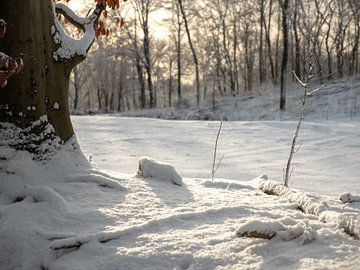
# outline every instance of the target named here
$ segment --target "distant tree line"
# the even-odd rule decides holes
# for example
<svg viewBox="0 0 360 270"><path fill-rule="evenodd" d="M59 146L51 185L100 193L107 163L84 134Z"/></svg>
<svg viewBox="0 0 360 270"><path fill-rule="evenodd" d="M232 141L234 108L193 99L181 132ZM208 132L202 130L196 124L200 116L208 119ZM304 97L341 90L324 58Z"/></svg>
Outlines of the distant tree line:
<svg viewBox="0 0 360 270"><path fill-rule="evenodd" d="M328 80L359 74L360 2L357 0L206 0L197 2L186 0L132 0L128 5L125 17L125 26L106 39L99 39L97 45L101 50L94 50L85 64L75 69L73 73L73 91L71 99L74 111L84 110L119 111L147 108L178 106L185 106L190 103L198 104L211 101L225 95L235 96L250 92L260 85L266 83L277 85L282 89L280 105L285 109L286 95L286 81L295 80L292 71L301 79L307 77L309 52L313 51L315 65L314 69L315 79L322 83ZM159 26L150 21L152 14L160 10L168 14ZM166 37L159 38L155 34L158 27L166 28Z"/></svg>

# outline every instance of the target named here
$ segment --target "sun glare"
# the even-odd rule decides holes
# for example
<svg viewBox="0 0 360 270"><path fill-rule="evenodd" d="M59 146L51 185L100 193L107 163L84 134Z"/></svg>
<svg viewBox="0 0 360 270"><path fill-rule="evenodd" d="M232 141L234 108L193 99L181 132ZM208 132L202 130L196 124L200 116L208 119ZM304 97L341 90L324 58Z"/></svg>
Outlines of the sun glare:
<svg viewBox="0 0 360 270"><path fill-rule="evenodd" d="M157 26L156 27L154 30L154 35L156 39L164 39L168 37L169 36L169 32L165 27Z"/></svg>
<svg viewBox="0 0 360 270"><path fill-rule="evenodd" d="M74 0L70 1L68 5L69 5L70 8L77 11L81 10L84 6L85 1L81 0Z"/></svg>

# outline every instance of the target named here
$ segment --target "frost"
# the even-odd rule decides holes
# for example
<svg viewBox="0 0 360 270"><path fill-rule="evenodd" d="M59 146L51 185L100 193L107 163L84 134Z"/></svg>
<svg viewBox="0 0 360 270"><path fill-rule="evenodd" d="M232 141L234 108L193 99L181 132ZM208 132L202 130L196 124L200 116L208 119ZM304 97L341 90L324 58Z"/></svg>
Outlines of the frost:
<svg viewBox="0 0 360 270"><path fill-rule="evenodd" d="M177 185L181 186L182 184L182 177L181 177L173 166L169 164L163 163L147 157L142 157L139 161L139 169L137 173L138 176L146 178L155 178L165 180L167 180Z"/></svg>
<svg viewBox="0 0 360 270"><path fill-rule="evenodd" d="M69 8L65 5L61 3L52 3L53 7L54 20L54 24L51 28L51 33L52 33L55 44L59 45L59 47L53 54L53 58L57 61L64 60L68 60L72 59L76 55L85 57L87 54L87 52L94 40L95 36L94 22L97 20L97 16L93 14L86 18L79 17ZM84 32L83 36L79 39L74 39L69 36L65 33L64 29L61 23L56 15L56 9L60 9L69 16L71 17L71 19L84 27Z"/></svg>

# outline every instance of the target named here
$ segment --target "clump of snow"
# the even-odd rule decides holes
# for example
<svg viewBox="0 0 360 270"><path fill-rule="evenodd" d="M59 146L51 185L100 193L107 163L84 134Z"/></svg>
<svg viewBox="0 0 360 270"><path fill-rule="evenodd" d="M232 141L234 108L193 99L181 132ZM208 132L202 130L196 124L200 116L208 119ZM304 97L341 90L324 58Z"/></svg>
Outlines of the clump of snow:
<svg viewBox="0 0 360 270"><path fill-rule="evenodd" d="M27 109L27 111L36 111L36 106L28 106Z"/></svg>
<svg viewBox="0 0 360 270"><path fill-rule="evenodd" d="M298 222L291 218L270 219L261 217L261 218L256 217L249 220L240 226L235 232L238 237L244 237L242 236L258 238L271 239L275 237L282 240L288 241L296 239L300 240L302 244L307 244L313 241L316 237L316 232L309 225L309 221L307 220L302 221Z"/></svg>
<svg viewBox="0 0 360 270"><path fill-rule="evenodd" d="M53 110L59 110L60 108L60 106L56 101L53 105Z"/></svg>
<svg viewBox="0 0 360 270"><path fill-rule="evenodd" d="M181 186L182 184L182 178L173 166L169 164L161 162L151 158L146 157L142 157L139 161L139 166L137 174L138 176L146 178L154 178L169 181L177 185Z"/></svg>
<svg viewBox="0 0 360 270"><path fill-rule="evenodd" d="M347 203L360 202L360 196L354 195L350 193L344 193L340 195L340 199L343 203Z"/></svg>
<svg viewBox="0 0 360 270"><path fill-rule="evenodd" d="M67 6L61 3L56 3L52 2L53 7L54 21L54 25L51 29L51 33L53 37L55 44L59 45L58 49L53 53L53 57L56 61L67 60L71 60L75 55L82 56L86 56L88 50L93 42L95 38L95 32L94 23L98 17L94 14L93 14L86 18L79 17ZM82 37L78 40L74 39L67 35L62 25L57 16L56 9L60 9L69 16L76 22L84 27L84 33Z"/></svg>

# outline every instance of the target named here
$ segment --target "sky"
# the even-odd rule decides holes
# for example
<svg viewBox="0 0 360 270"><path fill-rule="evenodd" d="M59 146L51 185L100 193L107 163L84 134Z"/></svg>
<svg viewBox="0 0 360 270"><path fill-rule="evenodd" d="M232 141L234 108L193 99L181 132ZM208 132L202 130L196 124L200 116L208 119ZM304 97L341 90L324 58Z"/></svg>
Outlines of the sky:
<svg viewBox="0 0 360 270"><path fill-rule="evenodd" d="M150 15L150 28L153 34L156 39L166 39L168 35L169 37L169 32L167 28L163 25L163 21L167 16L167 12L163 10L158 10L153 12ZM91 7L93 7L93 1L89 0L73 0L68 3L68 4L70 8L80 15L84 16ZM125 18L125 24L126 22L126 16Z"/></svg>

